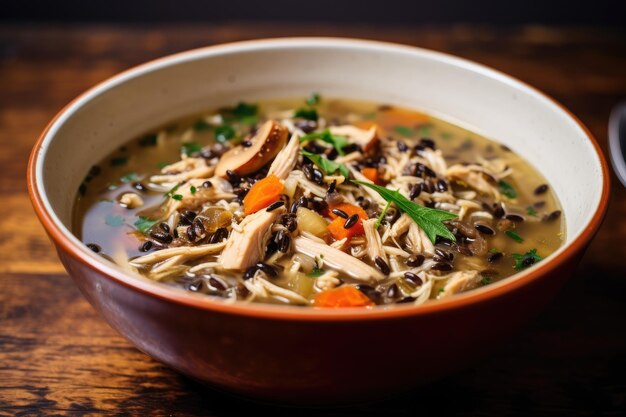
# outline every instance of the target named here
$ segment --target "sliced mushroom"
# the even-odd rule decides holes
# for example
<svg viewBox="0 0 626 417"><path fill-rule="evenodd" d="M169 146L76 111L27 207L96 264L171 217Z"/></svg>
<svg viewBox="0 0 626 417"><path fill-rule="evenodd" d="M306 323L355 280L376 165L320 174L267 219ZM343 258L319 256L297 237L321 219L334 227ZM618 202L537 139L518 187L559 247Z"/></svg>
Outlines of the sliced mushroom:
<svg viewBox="0 0 626 417"><path fill-rule="evenodd" d="M434 286L436 291L436 298L439 299L448 297L458 293L464 292L478 287L481 282L481 277L478 271L459 271L448 275L448 277L445 281L445 285L440 289L438 285Z"/></svg>
<svg viewBox="0 0 626 417"><path fill-rule="evenodd" d="M303 236L300 236L294 239L294 245L296 252L312 257L323 257L324 264L330 267L348 275L357 280L366 282L383 280L385 277L382 273L361 261L342 251L325 244Z"/></svg>
<svg viewBox="0 0 626 417"><path fill-rule="evenodd" d="M252 145L248 147L240 145L230 150L222 155L215 169L215 175L224 178L228 177L226 172L230 170L240 175L246 175L255 172L272 160L285 145L288 135L288 129L276 121L269 120L260 128L256 134L250 141Z"/></svg>
<svg viewBox="0 0 626 417"><path fill-rule="evenodd" d="M365 153L369 152L379 140L377 125L372 125L369 129L365 130L352 125L343 125L341 126L331 126L329 129L331 134L339 136L346 136L351 143L355 143L361 146L361 147Z"/></svg>

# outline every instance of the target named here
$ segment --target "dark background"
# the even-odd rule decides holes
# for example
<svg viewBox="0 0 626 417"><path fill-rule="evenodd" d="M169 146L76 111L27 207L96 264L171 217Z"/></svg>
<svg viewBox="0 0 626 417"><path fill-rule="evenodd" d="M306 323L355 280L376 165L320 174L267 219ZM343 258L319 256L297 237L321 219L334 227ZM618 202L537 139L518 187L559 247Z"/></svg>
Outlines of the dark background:
<svg viewBox="0 0 626 417"><path fill-rule="evenodd" d="M366 22L374 24L388 24L392 23L417 25L424 24L472 23L503 25L514 24L605 25L626 28L626 0L603 0L587 1L545 0L541 1L529 0L413 0L273 0L241 1L175 0L111 0L107 1L71 0L60 1L42 0L4 1L0 8L0 22L54 22L58 23L113 22L127 22L131 23L187 21L192 22L257 21L322 22Z"/></svg>

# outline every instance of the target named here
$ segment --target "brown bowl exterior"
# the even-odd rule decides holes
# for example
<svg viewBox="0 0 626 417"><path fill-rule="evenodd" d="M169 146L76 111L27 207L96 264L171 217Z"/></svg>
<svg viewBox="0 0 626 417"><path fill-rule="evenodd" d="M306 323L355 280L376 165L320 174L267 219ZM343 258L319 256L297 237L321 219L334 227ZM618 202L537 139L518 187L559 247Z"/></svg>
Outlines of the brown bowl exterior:
<svg viewBox="0 0 626 417"><path fill-rule="evenodd" d="M351 320L313 321L282 320L263 317L247 317L221 313L161 299L129 287L82 263L61 249L58 255L84 295L109 324L147 354L181 372L217 388L258 399L294 403L333 403L369 400L389 395L440 378L474 363L491 352L544 307L570 274L580 253L573 253L571 258L549 273L516 291L457 308L436 312L360 322Z"/></svg>
<svg viewBox="0 0 626 417"><path fill-rule="evenodd" d="M181 372L217 388L260 399L284 402L318 404L370 400L408 389L442 377L472 364L489 353L541 310L568 278L601 223L606 211L609 195L609 179L608 166L596 141L584 126L570 114L585 132L599 158L602 172L602 193L599 204L583 231L560 253L517 276L477 291L421 306L399 306L390 310L315 311L311 309L277 308L263 306L229 305L193 297L156 284L114 274L103 263L92 258L67 237L46 208L36 173L37 160L42 157L42 143L49 129L42 133L31 154L28 170L28 189L36 213L50 236L65 267L85 296L111 326L147 354ZM49 127L64 113L63 109Z"/></svg>

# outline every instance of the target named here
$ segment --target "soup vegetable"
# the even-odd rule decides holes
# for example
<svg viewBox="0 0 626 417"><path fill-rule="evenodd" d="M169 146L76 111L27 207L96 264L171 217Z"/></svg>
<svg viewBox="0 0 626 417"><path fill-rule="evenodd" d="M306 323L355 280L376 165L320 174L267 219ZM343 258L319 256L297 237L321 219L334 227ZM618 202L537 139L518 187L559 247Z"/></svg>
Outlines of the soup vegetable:
<svg viewBox="0 0 626 417"><path fill-rule="evenodd" d="M539 172L506 147L420 112L397 107L345 100L323 99L315 94L305 100L279 100L240 104L179 121L129 142L92 168L78 191L75 215L76 233L94 251L132 272L196 293L220 299L320 307L368 307L406 303L420 304L449 297L496 282L541 261L560 246L564 238L562 216L555 196Z"/></svg>

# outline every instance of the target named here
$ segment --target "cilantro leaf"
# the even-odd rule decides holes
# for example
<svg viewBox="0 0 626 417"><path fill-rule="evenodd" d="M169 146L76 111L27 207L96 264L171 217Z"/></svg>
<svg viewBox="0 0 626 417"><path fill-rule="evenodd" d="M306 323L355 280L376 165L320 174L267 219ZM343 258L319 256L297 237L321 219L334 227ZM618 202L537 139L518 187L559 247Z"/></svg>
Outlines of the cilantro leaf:
<svg viewBox="0 0 626 417"><path fill-rule="evenodd" d="M450 220L457 217L457 215L441 210L428 208L417 204L409 200L397 191L393 191L381 186L361 181L352 181L372 189L379 193L387 202L392 202L402 211L406 213L425 232L431 242L435 243L437 235L450 240L456 241L455 237L442 222L446 220Z"/></svg>
<svg viewBox="0 0 626 417"><path fill-rule="evenodd" d="M505 231L505 234L512 239L519 243L525 242L524 241L524 240L518 233L513 230L510 229Z"/></svg>
<svg viewBox="0 0 626 417"><path fill-rule="evenodd" d="M158 222L158 220L153 220L147 217L142 216L138 216L140 217L134 222L134 225L140 232L145 234L152 226Z"/></svg>
<svg viewBox="0 0 626 417"><path fill-rule="evenodd" d="M193 195L195 195L197 191L197 188L196 187L192 185L190 188L190 193Z"/></svg>
<svg viewBox="0 0 626 417"><path fill-rule="evenodd" d="M529 216L538 217L538 213L537 212L533 206L528 206L526 210L526 211Z"/></svg>
<svg viewBox="0 0 626 417"><path fill-rule="evenodd" d="M524 254L513 253L512 256L515 260L514 270L518 271L524 269L542 260L544 258L537 254L537 250L533 248L533 249L529 251Z"/></svg>
<svg viewBox="0 0 626 417"><path fill-rule="evenodd" d="M173 187L167 192L164 195L164 197L172 197L176 191L177 191L180 186L180 184L178 184Z"/></svg>
<svg viewBox="0 0 626 417"><path fill-rule="evenodd" d="M310 106L313 106L318 105L321 99L320 95L318 93L314 92L306 99L306 104Z"/></svg>
<svg viewBox="0 0 626 417"><path fill-rule="evenodd" d="M215 137L217 141L222 143L227 141L235 137L236 133L235 129L230 125L226 124L222 124L224 125L218 126L215 129Z"/></svg>
<svg viewBox="0 0 626 417"><path fill-rule="evenodd" d="M182 144L180 149L180 153L186 155L191 155L198 152L202 149L201 145L195 142L187 142Z"/></svg>
<svg viewBox="0 0 626 417"><path fill-rule="evenodd" d="M133 172L130 172L120 177L120 181L124 183L127 183L132 182L138 180L138 176L137 173Z"/></svg>
<svg viewBox="0 0 626 417"><path fill-rule="evenodd" d="M124 219L119 215L107 214L105 217L105 223L110 226L113 227L119 227L123 225L124 223Z"/></svg>
<svg viewBox="0 0 626 417"><path fill-rule="evenodd" d="M508 199L513 199L517 197L517 193L515 189L511 184L504 180L500 180L498 183L499 188L503 195L504 194Z"/></svg>
<svg viewBox="0 0 626 417"><path fill-rule="evenodd" d="M294 117L299 118L307 119L308 120L317 121L318 119L318 114L316 110L311 108L300 108L295 111L294 116Z"/></svg>
<svg viewBox="0 0 626 417"><path fill-rule="evenodd" d="M170 197L175 200L180 201L183 199L183 195L181 194L175 194Z"/></svg>
<svg viewBox="0 0 626 417"><path fill-rule="evenodd" d="M240 102L234 107L233 112L234 116L239 119L252 116L256 116L258 111L258 106L254 104L250 104L245 102Z"/></svg>
<svg viewBox="0 0 626 417"><path fill-rule="evenodd" d="M309 159L316 165L323 170L326 175L331 174L337 171L347 179L350 173L348 168L343 164L337 163L328 159L324 156L312 153L305 150L301 150L302 154Z"/></svg>
<svg viewBox="0 0 626 417"><path fill-rule="evenodd" d="M319 277L325 273L325 271L316 265L310 272L306 274L309 277L315 278Z"/></svg>
<svg viewBox="0 0 626 417"><path fill-rule="evenodd" d="M332 145L337 151L341 155L345 155L343 148L349 144L347 138L343 136L332 135L329 129L325 129L324 131L305 135L300 138L300 143L305 142L310 140L319 139L323 141Z"/></svg>
<svg viewBox="0 0 626 417"><path fill-rule="evenodd" d="M398 125L393 128L394 131L399 134L405 137L410 137L414 135L414 131L410 127Z"/></svg>

